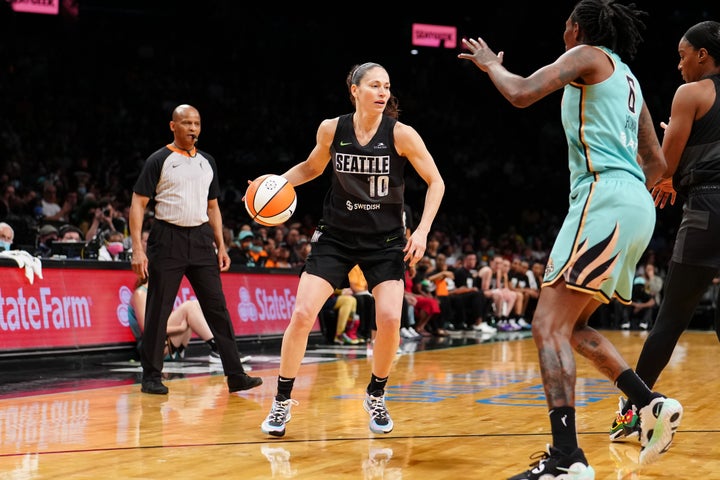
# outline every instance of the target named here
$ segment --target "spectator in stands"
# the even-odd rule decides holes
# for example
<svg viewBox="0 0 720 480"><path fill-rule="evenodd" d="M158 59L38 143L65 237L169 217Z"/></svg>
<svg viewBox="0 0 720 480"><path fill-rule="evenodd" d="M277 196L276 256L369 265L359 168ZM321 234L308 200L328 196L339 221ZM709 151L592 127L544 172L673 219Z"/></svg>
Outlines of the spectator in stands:
<svg viewBox="0 0 720 480"><path fill-rule="evenodd" d="M38 199L37 192L33 189L23 185L21 185L15 188L14 204L11 204L11 208L15 214L33 221L34 223L36 215L34 211L34 207Z"/></svg>
<svg viewBox="0 0 720 480"><path fill-rule="evenodd" d="M87 234L94 220L98 206L97 201L93 199L89 193L86 197L90 197L82 200L74 211L72 220L83 232L84 238L89 239Z"/></svg>
<svg viewBox="0 0 720 480"><path fill-rule="evenodd" d="M444 327L451 330L465 330L465 319L464 312L451 299L449 292L455 289L454 278L454 273L447 268L445 254L439 252L435 258L435 262L434 266L426 278L434 284L434 293L439 303Z"/></svg>
<svg viewBox="0 0 720 480"><path fill-rule="evenodd" d="M52 242L57 240L59 234L58 230L55 226L48 224L42 226L39 230L37 238L37 248L36 246L35 256L39 256L44 258L48 258L52 256L52 251L51 246Z"/></svg>
<svg viewBox="0 0 720 480"><path fill-rule="evenodd" d="M164 353L165 361L181 360L185 358L185 352L194 333L206 342L210 349L208 361L212 363L221 363L214 337L197 300L186 300L173 310L168 319L166 344ZM128 306L128 323L136 339L139 350L144 328L147 297L147 279L137 281ZM246 357L241 361L248 361Z"/></svg>
<svg viewBox="0 0 720 480"><path fill-rule="evenodd" d="M121 231L111 231L106 233L105 240L98 250L98 255L97 259L101 261L118 261L127 260L124 256L125 249L123 241L125 237Z"/></svg>
<svg viewBox="0 0 720 480"><path fill-rule="evenodd" d="M355 324L355 316L357 308L357 301L350 288L345 288L341 289L337 289L328 301L332 304L331 308L336 312L336 327L334 343L341 345L356 345L360 342L357 336L357 332L359 324L359 318Z"/></svg>
<svg viewBox="0 0 720 480"><path fill-rule="evenodd" d="M533 274L529 267L528 261L520 258L519 256L514 256L511 262L509 276L511 289L517 293L517 298L515 303L514 312L516 323L524 329L529 330L531 325L525 318L530 318L527 313L527 309L530 299L537 299L539 295L539 287Z"/></svg>
<svg viewBox="0 0 720 480"><path fill-rule="evenodd" d="M15 188L12 184L8 182L4 182L0 187L0 219L4 219L13 214L14 213L15 195Z"/></svg>
<svg viewBox="0 0 720 480"><path fill-rule="evenodd" d="M250 230L241 230L238 235L236 243L238 247L230 249L229 253L231 261L234 265L242 265L248 267L262 267L267 257L259 257L257 262L252 251L253 245L254 233Z"/></svg>
<svg viewBox="0 0 720 480"><path fill-rule="evenodd" d="M377 329L375 317L375 306L374 299L368 288L368 284L360 267L357 265L348 273L348 278L350 289L352 290L357 302L357 312L359 316L360 323L358 332L359 336L363 338L370 344L374 340Z"/></svg>
<svg viewBox="0 0 720 480"><path fill-rule="evenodd" d="M662 293L664 286L664 279L657 270L655 264L647 262L643 271L643 275L645 279L646 289L650 295L654 298L655 304L653 307L652 320L654 321L660 306L662 299ZM651 329L652 322L646 327Z"/></svg>
<svg viewBox="0 0 720 480"><path fill-rule="evenodd" d="M441 328L442 324L441 308L438 301L428 290L423 288L422 281L426 279L422 268L419 273L414 266L407 268L405 276L405 286L406 298L408 295L414 299L414 315L416 322L414 329L421 335L427 337L435 335L440 336L446 336L449 334L445 330Z"/></svg>
<svg viewBox="0 0 720 480"><path fill-rule="evenodd" d="M425 251L425 256L431 260L433 268L436 268L436 259L439 252L440 245L440 241L436 235L431 235L428 239L426 253Z"/></svg>
<svg viewBox="0 0 720 480"><path fill-rule="evenodd" d="M232 259L231 250L238 247L235 243L235 236L232 228L224 224L223 229L223 240L228 254Z"/></svg>
<svg viewBox="0 0 720 480"><path fill-rule="evenodd" d="M543 279L545 268L545 263L535 261L532 264L530 271L534 281L531 282L530 288L537 288L537 295L530 294L526 304L525 316L526 320L531 322L532 317L534 313L542 286Z"/></svg>
<svg viewBox="0 0 720 480"><path fill-rule="evenodd" d="M289 229L285 223L274 226L271 231L271 236L275 239L276 245L286 242L286 239L289 232Z"/></svg>
<svg viewBox="0 0 720 480"><path fill-rule="evenodd" d="M14 240L14 230L11 225L5 222L0 222L0 251L10 251Z"/></svg>
<svg viewBox="0 0 720 480"><path fill-rule="evenodd" d="M84 241L84 237L81 229L73 225L66 224L61 226L58 230L58 240L65 242L80 242Z"/></svg>
<svg viewBox="0 0 720 480"><path fill-rule="evenodd" d="M439 253L436 258L436 270L427 277L436 284L435 294L439 301L442 315L447 319L453 330L459 331L466 330L476 330L489 334L496 333L496 329L484 322L483 317L486 307L486 298L477 286L468 287L466 283L461 285L455 284L455 273L447 266L445 254Z"/></svg>
<svg viewBox="0 0 720 480"><path fill-rule="evenodd" d="M518 294L511 289L509 279L510 261L499 255L495 255L492 260L489 267L484 267L484 271L481 275L483 278L483 291L486 297L491 299L492 303L492 309L497 320L497 328L502 331L516 331L522 329L517 323L515 319L511 317ZM490 274L485 274L489 268Z"/></svg>
<svg viewBox="0 0 720 480"><path fill-rule="evenodd" d="M283 240L287 246L290 253L289 261L294 267L299 266L303 266L305 259L300 256L300 250L299 246L300 236L300 232L298 228L289 228L285 237Z"/></svg>
<svg viewBox="0 0 720 480"><path fill-rule="evenodd" d="M47 222L50 221L64 222L69 221L70 214L77 204L77 195L73 192L68 192L62 206L59 204L56 185L51 182L46 181L43 187L43 194L41 200L41 208L43 221Z"/></svg>
<svg viewBox="0 0 720 480"><path fill-rule="evenodd" d="M267 261L268 257L268 252L265 246L265 237L259 228L254 234L250 248L250 255L254 261L255 265L259 267L264 267Z"/></svg>
<svg viewBox="0 0 720 480"><path fill-rule="evenodd" d="M479 292L487 299L488 295L485 294L483 277L488 278L488 286L491 272L490 267L483 266L478 272L478 255L472 251L463 255L459 258L460 266L453 269L455 288L465 287L471 290ZM490 314L490 307L491 305L489 301L483 301L480 307L480 315L475 317L475 321L472 325L473 330L488 334L492 334L497 332L496 327L491 326L487 321ZM472 308L476 316L479 302Z"/></svg>
<svg viewBox="0 0 720 480"><path fill-rule="evenodd" d="M75 259L82 259L84 254L84 241L81 230L76 226L69 224L64 224L58 230L58 238L56 242L67 242L71 244L73 248L66 248L61 252L56 250L56 254L60 255L64 255L66 259L70 260Z"/></svg>
<svg viewBox="0 0 720 480"><path fill-rule="evenodd" d="M655 309L656 305L655 298L651 293L646 278L643 273L638 273L634 279L633 283L632 298L631 304L625 307L628 311L629 328L634 330L637 329L647 330L653 322Z"/></svg>
<svg viewBox="0 0 720 480"><path fill-rule="evenodd" d="M301 237L296 244L294 251L295 251L295 262L293 265L297 267L304 265L311 251L312 247L311 243L305 237Z"/></svg>
<svg viewBox="0 0 720 480"><path fill-rule="evenodd" d="M289 260L290 256L290 252L287 246L283 241L276 246L275 251L275 256L274 263L271 267L278 268L293 268L293 267Z"/></svg>
<svg viewBox="0 0 720 480"><path fill-rule="evenodd" d="M96 241L99 247L104 239L106 239L108 232L112 232L119 231L123 236L123 241L127 231L127 224L120 214L114 207L112 200L108 197L104 197L98 201L97 206L94 210L94 215L87 231L85 237L89 242Z"/></svg>
<svg viewBox="0 0 720 480"><path fill-rule="evenodd" d="M429 277L435 269L433 261L428 256L424 256L415 267L416 272L413 281L413 289L416 293L420 293L424 296L428 296L439 303L436 292L436 285ZM442 337L450 335L445 327L448 322L449 315L445 314L440 306L440 316L427 324L426 327L433 335Z"/></svg>

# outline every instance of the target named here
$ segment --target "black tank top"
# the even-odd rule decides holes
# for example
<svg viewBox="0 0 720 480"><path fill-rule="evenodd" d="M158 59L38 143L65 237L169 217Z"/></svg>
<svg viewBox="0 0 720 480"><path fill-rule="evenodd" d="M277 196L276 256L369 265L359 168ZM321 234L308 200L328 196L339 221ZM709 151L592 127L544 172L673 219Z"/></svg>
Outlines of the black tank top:
<svg viewBox="0 0 720 480"><path fill-rule="evenodd" d="M716 95L714 103L709 111L702 117L694 121L686 146L681 156L678 167L673 177L673 185L677 192L685 195L691 187L706 184L720 184L720 75L714 75L709 78L714 82Z"/></svg>
<svg viewBox="0 0 720 480"><path fill-rule="evenodd" d="M404 227L403 215L404 207L404 177L407 158L399 155L395 149L393 129L398 120L384 115L373 138L364 147L359 144L354 131L352 118L353 114L340 116L331 148L331 161L333 165L333 173L331 186L325 197L323 209L323 217L320 223L345 231L370 235L385 232L396 231Z"/></svg>

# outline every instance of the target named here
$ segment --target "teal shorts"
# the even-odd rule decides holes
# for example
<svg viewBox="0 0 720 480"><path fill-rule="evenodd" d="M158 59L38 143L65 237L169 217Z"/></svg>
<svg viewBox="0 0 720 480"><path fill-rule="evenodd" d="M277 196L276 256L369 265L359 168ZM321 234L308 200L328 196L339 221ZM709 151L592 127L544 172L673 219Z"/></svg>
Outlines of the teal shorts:
<svg viewBox="0 0 720 480"><path fill-rule="evenodd" d="M632 284L637 264L648 245L654 231L656 216L654 202L643 182L626 172L605 172L578 184L569 194L569 210L551 251L544 275L543 285L553 284L562 276L568 288L592 294L599 302L608 303L613 297L628 305L631 300Z"/></svg>

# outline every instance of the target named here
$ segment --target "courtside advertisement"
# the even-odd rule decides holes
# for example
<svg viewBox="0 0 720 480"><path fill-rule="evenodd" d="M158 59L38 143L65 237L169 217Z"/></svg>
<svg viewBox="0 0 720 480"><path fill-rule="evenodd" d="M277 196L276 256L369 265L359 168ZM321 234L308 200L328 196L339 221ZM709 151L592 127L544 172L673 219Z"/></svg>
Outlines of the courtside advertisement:
<svg viewBox="0 0 720 480"><path fill-rule="evenodd" d="M30 350L60 349L136 343L128 325L127 312L135 281L135 274L129 270L113 270L70 268L43 268L42 277L36 276L30 281L24 268L0 267L0 351L5 352ZM294 305L299 276L294 272L286 274L268 273L245 273L225 272L221 277L236 337L281 334L289 322ZM176 305L195 297L189 283L184 279L176 299ZM314 329L320 329L317 322Z"/></svg>

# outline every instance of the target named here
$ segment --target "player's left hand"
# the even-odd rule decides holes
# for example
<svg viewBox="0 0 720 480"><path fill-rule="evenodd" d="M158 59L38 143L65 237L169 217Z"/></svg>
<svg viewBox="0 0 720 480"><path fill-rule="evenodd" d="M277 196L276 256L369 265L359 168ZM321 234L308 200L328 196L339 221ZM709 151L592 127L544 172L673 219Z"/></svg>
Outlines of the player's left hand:
<svg viewBox="0 0 720 480"><path fill-rule="evenodd" d="M651 194L654 200L654 204L660 208L664 208L669 200L671 205L674 205L677 194L672 185L672 178L662 180L653 186L651 190Z"/></svg>

